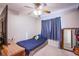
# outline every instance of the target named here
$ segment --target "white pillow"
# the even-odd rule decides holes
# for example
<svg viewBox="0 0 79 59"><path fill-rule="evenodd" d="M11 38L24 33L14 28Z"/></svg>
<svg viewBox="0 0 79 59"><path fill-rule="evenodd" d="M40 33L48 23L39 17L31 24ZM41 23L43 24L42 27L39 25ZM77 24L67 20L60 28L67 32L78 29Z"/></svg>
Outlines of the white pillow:
<svg viewBox="0 0 79 59"><path fill-rule="evenodd" d="M38 34L36 37L35 35L35 39L38 40L39 38Z"/></svg>

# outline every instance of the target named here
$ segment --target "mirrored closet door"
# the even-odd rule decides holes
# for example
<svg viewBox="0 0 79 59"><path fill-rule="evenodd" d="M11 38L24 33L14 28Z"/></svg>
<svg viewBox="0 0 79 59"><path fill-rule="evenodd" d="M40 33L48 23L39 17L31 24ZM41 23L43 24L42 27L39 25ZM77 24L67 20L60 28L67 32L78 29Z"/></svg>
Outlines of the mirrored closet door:
<svg viewBox="0 0 79 59"><path fill-rule="evenodd" d="M62 33L63 39L63 48L70 51L73 51L73 49L76 44L76 33L75 35L76 28L65 28L61 31L63 31L63 35Z"/></svg>

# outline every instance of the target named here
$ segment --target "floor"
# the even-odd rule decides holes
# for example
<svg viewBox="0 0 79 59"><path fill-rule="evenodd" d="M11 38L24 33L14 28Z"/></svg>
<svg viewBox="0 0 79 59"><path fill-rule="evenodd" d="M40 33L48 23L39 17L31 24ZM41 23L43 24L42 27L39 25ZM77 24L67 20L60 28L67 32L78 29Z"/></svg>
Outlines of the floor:
<svg viewBox="0 0 79 59"><path fill-rule="evenodd" d="M59 49L57 45L58 45L58 42L54 41L48 41L48 45L47 45L43 48L34 54L34 56L77 56L73 53L65 50ZM53 45L50 43L55 43Z"/></svg>

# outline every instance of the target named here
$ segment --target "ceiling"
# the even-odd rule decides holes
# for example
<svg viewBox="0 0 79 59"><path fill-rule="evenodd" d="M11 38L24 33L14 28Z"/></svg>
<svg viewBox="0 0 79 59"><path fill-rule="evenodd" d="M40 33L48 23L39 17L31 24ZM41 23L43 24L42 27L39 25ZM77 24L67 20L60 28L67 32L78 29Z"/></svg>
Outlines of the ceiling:
<svg viewBox="0 0 79 59"><path fill-rule="evenodd" d="M55 11L66 8L73 7L75 5L79 5L79 4L75 3L49 3L48 6L49 9L53 11Z"/></svg>
<svg viewBox="0 0 79 59"><path fill-rule="evenodd" d="M29 6L34 7L34 4L32 3L7 3L3 4L5 3L0 3L0 8L2 8L2 6L7 4L9 8L9 10L15 11L20 13L24 13L26 16L29 12L33 11L33 10L29 8L25 8L24 6ZM52 11L55 11L68 8L71 7L73 7L75 5L79 5L78 3L47 3L47 7L50 11L54 12ZM32 13L31 12L31 16L35 16L34 17L36 16Z"/></svg>

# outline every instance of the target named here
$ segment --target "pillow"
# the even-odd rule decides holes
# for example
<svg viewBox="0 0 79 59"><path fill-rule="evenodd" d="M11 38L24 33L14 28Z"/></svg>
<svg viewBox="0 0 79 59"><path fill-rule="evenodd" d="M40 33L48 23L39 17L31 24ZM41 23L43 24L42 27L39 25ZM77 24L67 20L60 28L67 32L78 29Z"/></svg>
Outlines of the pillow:
<svg viewBox="0 0 79 59"><path fill-rule="evenodd" d="M39 36L37 35L33 37L36 41L37 40L39 39Z"/></svg>

